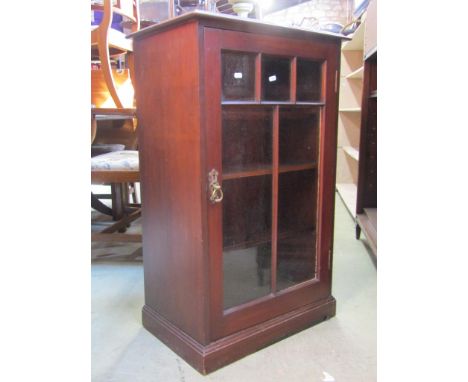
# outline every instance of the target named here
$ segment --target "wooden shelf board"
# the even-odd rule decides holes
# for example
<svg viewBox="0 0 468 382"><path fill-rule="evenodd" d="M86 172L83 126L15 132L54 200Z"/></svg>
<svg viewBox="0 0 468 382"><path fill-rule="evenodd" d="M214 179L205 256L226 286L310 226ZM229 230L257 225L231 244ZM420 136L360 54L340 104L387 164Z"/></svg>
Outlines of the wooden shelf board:
<svg viewBox="0 0 468 382"><path fill-rule="evenodd" d="M317 163L305 163L307 164L302 164L284 165L280 165L279 168L279 173L283 173L290 172L307 170L314 169L317 167Z"/></svg>
<svg viewBox="0 0 468 382"><path fill-rule="evenodd" d="M239 179L240 178L256 176L271 175L272 173L272 167L264 167L260 168L237 170L233 170L223 173L223 180ZM302 164L282 165L279 166L279 173L284 173L297 171L301 171L313 169L317 167L317 163L306 163Z"/></svg>
<svg viewBox="0 0 468 382"><path fill-rule="evenodd" d="M264 233L258 235L258 237L254 238L233 244L223 245L223 251L229 251L248 248L255 247L264 244L272 242L272 233ZM297 238L309 237L313 237L317 234L314 229L308 229L300 231L298 230L290 231L286 231L278 232L277 239L282 241ZM312 240L316 240L315 238Z"/></svg>
<svg viewBox="0 0 468 382"><path fill-rule="evenodd" d="M363 50L364 46L364 34L365 24L364 22L359 25L359 26L354 33L351 41L344 42L342 45L342 50L345 51L352 51Z"/></svg>
<svg viewBox="0 0 468 382"><path fill-rule="evenodd" d="M259 176L268 175L272 174L272 168L271 166L265 167L252 169L232 170L223 173L223 180L237 179L246 177Z"/></svg>
<svg viewBox="0 0 468 382"><path fill-rule="evenodd" d="M337 191L344 203L353 218L356 216L356 206L357 190L357 186L352 183L337 183L336 186Z"/></svg>
<svg viewBox="0 0 468 382"><path fill-rule="evenodd" d="M351 146L343 146L343 149L345 153L349 155L349 156L357 161L359 161L359 151L355 148Z"/></svg>
<svg viewBox="0 0 468 382"><path fill-rule="evenodd" d="M364 68L362 65L361 67L349 74L344 78L348 79L363 79Z"/></svg>
<svg viewBox="0 0 468 382"><path fill-rule="evenodd" d="M353 108L343 108L338 111L343 112L357 113L361 112L361 108L359 107L355 107Z"/></svg>
<svg viewBox="0 0 468 382"><path fill-rule="evenodd" d="M252 106L259 105L269 105L267 106L276 105L283 105L304 106L323 106L326 104L321 101L317 102L299 101L296 102L286 101L233 101L222 101L222 106L245 106L254 105Z"/></svg>

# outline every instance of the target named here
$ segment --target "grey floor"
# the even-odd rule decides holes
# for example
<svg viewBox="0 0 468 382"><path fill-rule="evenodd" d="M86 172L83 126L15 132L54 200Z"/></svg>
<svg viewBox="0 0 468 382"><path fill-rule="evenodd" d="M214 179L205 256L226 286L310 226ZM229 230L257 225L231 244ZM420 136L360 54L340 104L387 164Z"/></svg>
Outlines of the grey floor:
<svg viewBox="0 0 468 382"><path fill-rule="evenodd" d="M371 382L376 381L376 270L363 240L354 240L354 223L341 200L337 195L335 228L333 294L337 301L337 315L330 320L296 334L206 376L201 375L141 326L141 309L143 305L143 271L141 261L121 261L117 259L93 260L92 267L92 382L137 382L150 381L173 382L212 381L259 382L284 381ZM108 247L96 244L92 250L93 257L112 252L124 254L135 251L135 245L129 246Z"/></svg>

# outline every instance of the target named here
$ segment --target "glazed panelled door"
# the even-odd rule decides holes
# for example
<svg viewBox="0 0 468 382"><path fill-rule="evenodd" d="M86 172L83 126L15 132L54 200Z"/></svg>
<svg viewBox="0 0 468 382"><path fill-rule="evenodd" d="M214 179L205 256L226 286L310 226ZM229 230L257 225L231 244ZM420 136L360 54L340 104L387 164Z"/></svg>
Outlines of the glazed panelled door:
<svg viewBox="0 0 468 382"><path fill-rule="evenodd" d="M331 249L320 240L321 227L319 193L325 162L320 158L322 134L327 122L325 113L327 92L334 92L334 84L327 89L327 72L334 68L327 68L328 51L325 45L281 38L268 36L251 35L247 33L206 29L204 33L205 55L206 126L208 214L210 262L211 317L213 322L212 338L219 338L285 313L306 304L311 304L326 297L330 293L323 281L329 281L329 266L319 260ZM336 79L328 72L328 79Z"/></svg>

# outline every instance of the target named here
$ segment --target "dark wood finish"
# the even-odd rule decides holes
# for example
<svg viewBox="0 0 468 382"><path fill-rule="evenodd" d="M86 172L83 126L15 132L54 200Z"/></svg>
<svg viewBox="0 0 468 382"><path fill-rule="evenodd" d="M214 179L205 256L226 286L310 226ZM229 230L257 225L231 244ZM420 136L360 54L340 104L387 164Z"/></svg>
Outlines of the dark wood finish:
<svg viewBox="0 0 468 382"><path fill-rule="evenodd" d="M113 213L111 208L110 208L99 200L104 198L102 195L99 195L91 193L91 207L96 210L106 215L112 216ZM110 195L105 195L105 198L110 198L112 196Z"/></svg>
<svg viewBox="0 0 468 382"><path fill-rule="evenodd" d="M356 219L356 238L359 239L361 231L365 234L372 252L375 257L377 256L377 49L375 52L367 58L364 63L364 70L361 126L359 156L359 169L357 190Z"/></svg>
<svg viewBox="0 0 468 382"><path fill-rule="evenodd" d="M139 123L140 167L144 205L143 220L143 245L145 256L145 306L143 310L143 325L200 371L207 373L297 331L335 315L335 301L331 294L331 269L336 151L337 113L336 73L339 69L340 39L335 36L265 24L258 21L194 12L143 30L134 35L137 112ZM240 100L222 101L223 76L221 52L237 52L255 55L254 103ZM248 256L249 273L256 261L258 274L271 273L268 282L259 277L261 293L236 305L226 304L227 253L234 250ZM266 58L286 58L287 65L278 66L282 72L287 68L289 77L286 102L276 99L262 102L262 68ZM298 58L321 63L321 102L295 102ZM278 283L278 268L290 259L290 252L297 261L306 261L308 273L294 276L287 288ZM221 202L212 204L209 199L208 173L215 168L225 197ZM290 108L307 120L296 124L288 116ZM281 136L285 128L297 136L283 144ZM297 223L284 213L290 206L297 216ZM301 188L288 194L288 179L295 179L289 186ZM282 176L286 191L282 194L280 185ZM276 257L280 248L284 256L282 261ZM271 67L275 76L277 65L272 62ZM272 116L265 120L262 113Z"/></svg>
<svg viewBox="0 0 468 382"><path fill-rule="evenodd" d="M278 200L279 156L279 106L275 106L273 113L273 175L272 184L273 188L272 197L272 228L271 251L271 291L277 291L277 254L278 232Z"/></svg>
<svg viewBox="0 0 468 382"><path fill-rule="evenodd" d="M293 57L291 61L290 68L291 76L290 97L291 102L294 103L297 101L297 88L298 84L297 71L297 57Z"/></svg>

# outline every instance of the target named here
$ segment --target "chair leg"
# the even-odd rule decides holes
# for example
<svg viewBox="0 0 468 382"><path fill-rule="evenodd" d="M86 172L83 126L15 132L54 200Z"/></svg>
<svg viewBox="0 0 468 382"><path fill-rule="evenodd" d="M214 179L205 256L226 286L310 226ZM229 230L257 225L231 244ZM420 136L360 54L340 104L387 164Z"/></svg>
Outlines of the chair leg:
<svg viewBox="0 0 468 382"><path fill-rule="evenodd" d="M121 183L112 183L111 185L112 201L112 216L115 221L122 219L122 218L124 214L124 195L123 184Z"/></svg>
<svg viewBox="0 0 468 382"><path fill-rule="evenodd" d="M113 212L111 208L110 208L104 204L91 192L91 207L96 210L104 214L111 216L113 216Z"/></svg>
<svg viewBox="0 0 468 382"><path fill-rule="evenodd" d="M358 223L357 225L356 223L355 232L355 237L358 241L360 238L361 232L361 228Z"/></svg>

